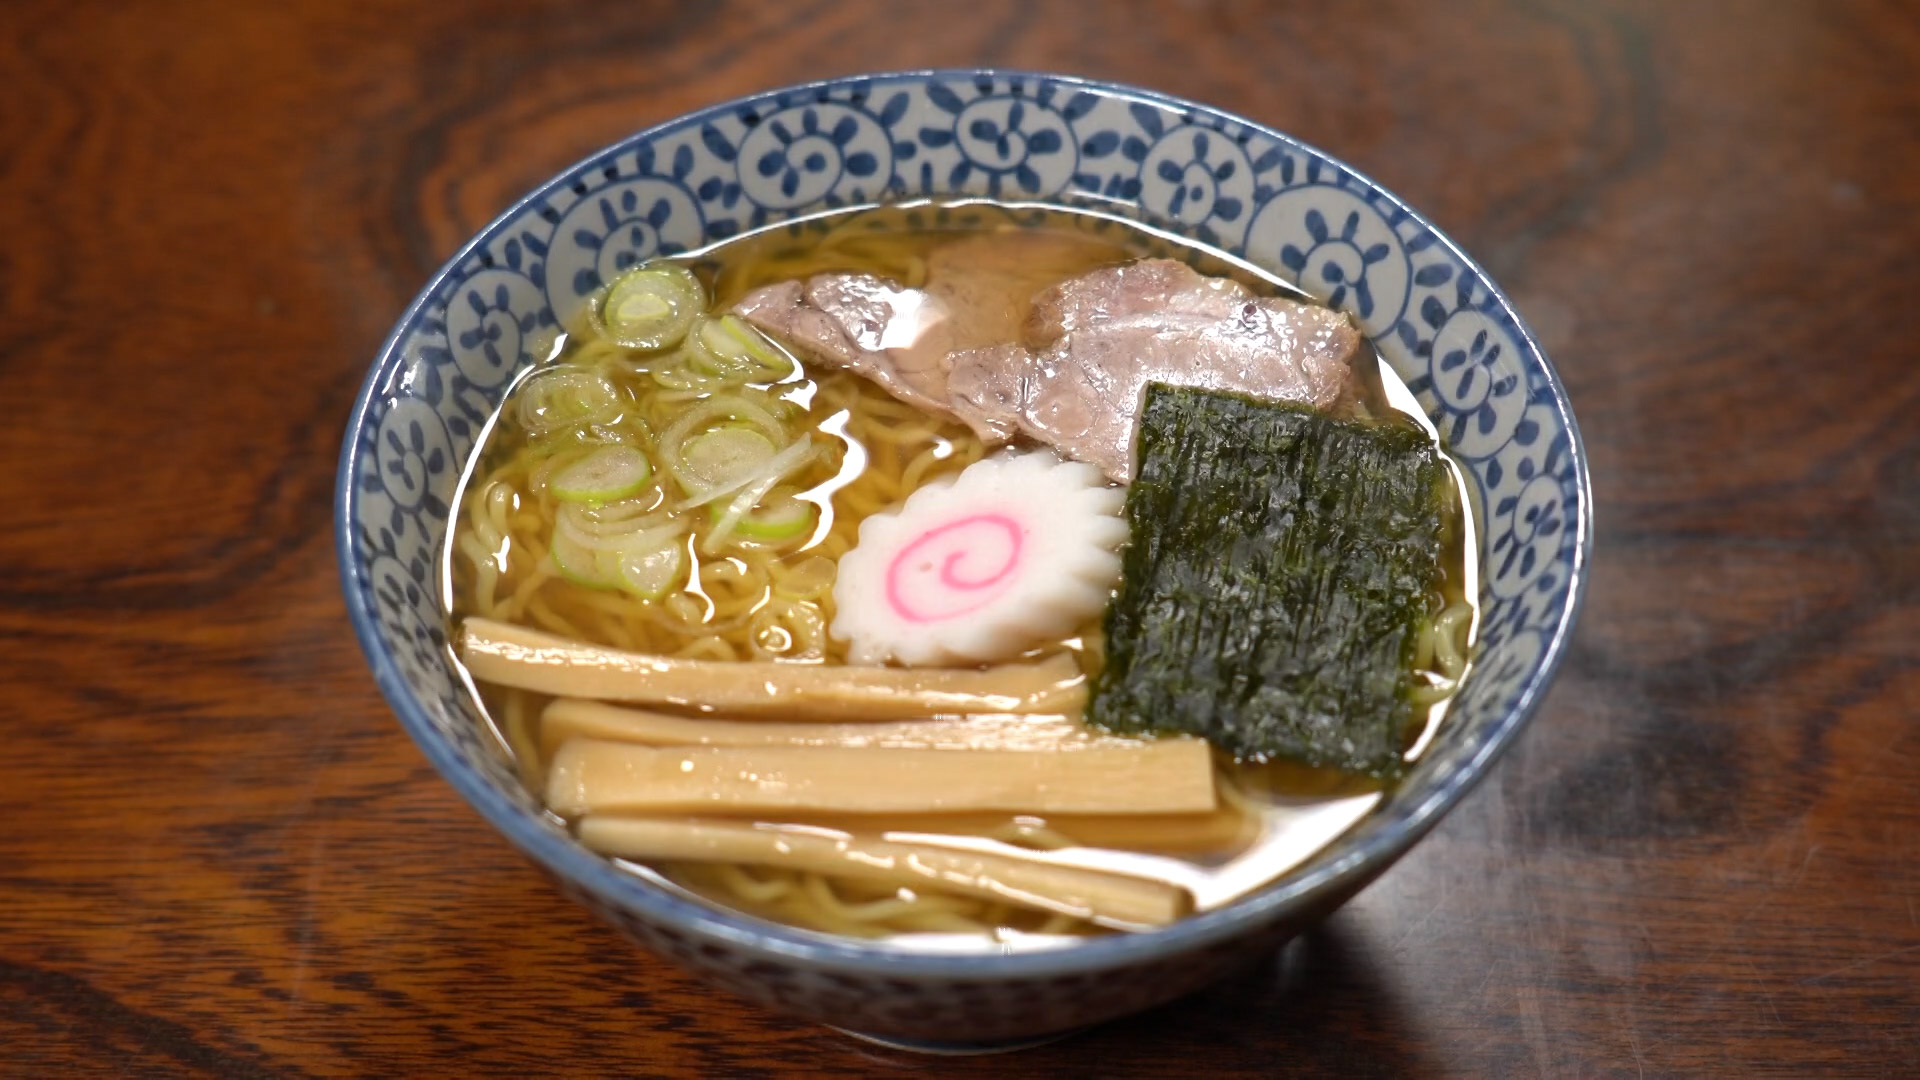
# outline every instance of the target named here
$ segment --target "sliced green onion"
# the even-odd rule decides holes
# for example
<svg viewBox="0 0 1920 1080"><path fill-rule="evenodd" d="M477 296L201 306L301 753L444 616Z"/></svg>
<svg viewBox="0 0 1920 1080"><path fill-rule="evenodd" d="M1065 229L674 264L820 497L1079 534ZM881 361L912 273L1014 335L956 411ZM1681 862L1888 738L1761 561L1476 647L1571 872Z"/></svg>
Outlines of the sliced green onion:
<svg viewBox="0 0 1920 1080"><path fill-rule="evenodd" d="M666 521L671 514L663 508L665 493L655 490L632 497L597 505L562 507L562 513L573 513L580 518L590 531L608 532L627 531L659 525Z"/></svg>
<svg viewBox="0 0 1920 1080"><path fill-rule="evenodd" d="M732 314L703 320L698 329L689 336L687 353L692 367L712 376L752 383L769 383L781 381L794 375L795 362L755 328Z"/></svg>
<svg viewBox="0 0 1920 1080"><path fill-rule="evenodd" d="M684 442L680 462L682 467L677 474L684 481L692 481L701 492L756 474L778 451L774 443L755 428L728 426L697 435Z"/></svg>
<svg viewBox="0 0 1920 1080"><path fill-rule="evenodd" d="M767 459L756 469L739 474L723 482L692 494L680 505L680 509L689 509L708 504L743 490L752 489L764 493L783 478L812 462L821 451L821 447L809 439L804 438Z"/></svg>
<svg viewBox="0 0 1920 1080"><path fill-rule="evenodd" d="M675 535L685 531L686 522L664 512L611 520L600 518L581 504L564 504L556 516L555 535L566 537L587 550L606 550L618 547L646 546L664 536Z"/></svg>
<svg viewBox="0 0 1920 1080"><path fill-rule="evenodd" d="M651 548L622 551L618 560L618 579L622 589L646 600L658 600L678 585L684 572L686 558L685 547L675 537Z"/></svg>
<svg viewBox="0 0 1920 1080"><path fill-rule="evenodd" d="M739 516L733 530L746 539L770 542L788 540L808 532L812 528L817 512L816 504L797 498L790 489L775 488L754 508ZM710 505L711 517L717 524L727 513L716 502Z"/></svg>
<svg viewBox="0 0 1920 1080"><path fill-rule="evenodd" d="M617 586L602 574L595 551L579 543L562 532L556 530L549 549L550 556L561 577L569 582L589 588L609 589Z"/></svg>
<svg viewBox="0 0 1920 1080"><path fill-rule="evenodd" d="M581 531L576 521L569 521L563 510L551 539L550 554L555 567L564 579L582 586L599 589L621 589L646 600L657 599L671 589L684 571L684 519L627 532L601 535Z"/></svg>
<svg viewBox="0 0 1920 1080"><path fill-rule="evenodd" d="M723 420L739 420L759 430L775 443L784 445L789 440L786 430L778 418L767 408L740 394L721 394L713 397L687 410L661 435L659 442L663 458L670 460L677 457L680 444L696 431Z"/></svg>
<svg viewBox="0 0 1920 1080"><path fill-rule="evenodd" d="M669 348L681 341L705 308L705 289L689 269L674 264L654 263L633 268L614 280L604 291L596 295L589 309L592 325L602 336L627 348L652 351Z"/></svg>
<svg viewBox="0 0 1920 1080"><path fill-rule="evenodd" d="M699 394L711 393L730 388L727 380L694 369L684 354L675 354L672 363L649 370L649 377L665 390L678 393Z"/></svg>
<svg viewBox="0 0 1920 1080"><path fill-rule="evenodd" d="M662 468L678 481L683 491L690 493L706 491L709 486L700 476L690 472L684 460L685 446L692 436L719 421L739 421L761 433L773 446L785 446L791 439L782 422L765 407L751 400L743 393L718 395L687 409L661 436L657 445L657 456Z"/></svg>
<svg viewBox="0 0 1920 1080"><path fill-rule="evenodd" d="M763 477L754 481L739 492L731 501L703 540L700 547L709 554L714 553L733 535L741 521L766 498L782 477L783 472L768 470ZM790 451L804 447L810 452L805 460L810 460L812 447L808 442L802 442L788 449Z"/></svg>
<svg viewBox="0 0 1920 1080"><path fill-rule="evenodd" d="M564 501L603 504L624 499L642 490L651 479L651 466L645 454L633 447L617 444L599 447L582 458L563 467L551 479L550 488L556 497Z"/></svg>
<svg viewBox="0 0 1920 1080"><path fill-rule="evenodd" d="M619 390L611 381L598 373L571 367L560 367L530 378L517 393L519 417L531 436L536 438L557 430L583 425L607 424L619 419L623 410L623 400Z"/></svg>

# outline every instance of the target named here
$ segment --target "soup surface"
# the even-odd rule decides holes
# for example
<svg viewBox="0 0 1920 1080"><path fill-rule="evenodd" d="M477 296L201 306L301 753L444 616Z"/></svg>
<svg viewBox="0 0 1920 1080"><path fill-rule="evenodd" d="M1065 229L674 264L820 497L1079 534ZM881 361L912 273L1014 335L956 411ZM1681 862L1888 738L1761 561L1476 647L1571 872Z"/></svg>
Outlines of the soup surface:
<svg viewBox="0 0 1920 1080"><path fill-rule="evenodd" d="M492 681L474 665L479 702L524 779L590 843L613 856L648 851L620 865L714 902L815 931L895 939L919 948L1052 947L1095 933L1141 929L1222 905L1297 867L1386 798L1392 775L1210 750L1207 806L1153 802L1171 768L1141 764L1142 807L1109 804L1093 782L1086 803L1051 812L1028 808L974 774L972 762L1038 759L1035 788L1074 788L1053 762L1114 762L1116 787L1142 751L1183 739L1089 730L1082 721L1087 682L1103 671L1102 611L1062 608L1073 624L978 661L945 653L934 674L1056 679L1008 710L919 706L888 715L790 714L727 687L769 669L844 669L852 680L917 668L851 652L840 607L853 552L880 533L871 523L985 460L1055 453L1022 429L997 449L979 428L852 364L827 363L804 343L725 315L769 288L844 274L888 282L893 308L960 278L1014 305L952 301L990 326L948 329L992 341L1019 334L1034 294L1064 281L1170 256L1264 298L1294 294L1236 260L1113 218L1032 207L921 204L851 211L769 229L646 268L668 276L613 284L515 383L468 466L442 573L450 622L474 640L500 624L603 650L683 661L694 691L645 700L639 710L533 680ZM1440 551L1421 633L1407 644L1405 761L1425 749L1468 662L1475 615L1471 523L1452 464L1433 530ZM1366 348L1337 411L1368 425L1426 427L1405 386ZM650 803L659 769L721 778L693 801ZM672 345L644 336L680 317L672 289L694 279L703 294ZM813 762L852 777L816 804L780 793L813 785ZM959 795L915 801L915 787L950 783ZM935 863L916 880L872 867ZM575 753L588 743L628 754L602 760ZM1083 465L1087 487L1126 490ZM538 652L550 639L534 637L499 649ZM639 795L556 795L616 790L615 773Z"/></svg>

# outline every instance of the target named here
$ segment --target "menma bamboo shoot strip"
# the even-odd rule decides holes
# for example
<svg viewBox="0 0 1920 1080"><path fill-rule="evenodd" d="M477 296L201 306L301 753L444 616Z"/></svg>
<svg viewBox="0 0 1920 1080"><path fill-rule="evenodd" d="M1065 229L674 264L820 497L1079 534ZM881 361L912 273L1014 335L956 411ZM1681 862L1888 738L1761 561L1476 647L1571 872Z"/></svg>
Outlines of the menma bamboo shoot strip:
<svg viewBox="0 0 1920 1080"><path fill-rule="evenodd" d="M564 697L551 703L541 716L540 739L542 753L549 756L568 738L581 737L658 746L793 746L959 750L1075 751L1099 747L1138 747L1144 741L1097 732L1066 716L1038 714L985 714L927 719L852 723L768 721L679 716Z"/></svg>
<svg viewBox="0 0 1920 1080"><path fill-rule="evenodd" d="M586 846L607 855L645 861L698 861L775 866L915 888L933 888L1126 927L1154 927L1172 922L1191 910L1191 899L1183 889L1171 883L1101 871L1048 864L1043 858L953 849L808 829L723 821L641 818L592 815L579 822L579 837Z"/></svg>
<svg viewBox="0 0 1920 1080"><path fill-rule="evenodd" d="M698 812L742 815L802 811L834 813L926 813L980 811L1101 814L1205 812L1216 808L1212 758L1206 742L1196 739L1165 739L1135 746L1090 748L1073 752L792 747L654 747L589 739L569 739L555 755L547 778L547 802L560 814Z"/></svg>
<svg viewBox="0 0 1920 1080"><path fill-rule="evenodd" d="M1085 681L1071 657L1062 653L1041 662L1007 664L981 670L696 660L648 655L604 648L502 622L476 617L465 620L460 637L460 657L477 681L554 695L681 707L700 707L738 715L791 719L886 720L969 713L1040 713L1077 715L1085 700Z"/></svg>
<svg viewBox="0 0 1920 1080"><path fill-rule="evenodd" d="M587 738L659 746L824 746L937 749L1072 750L1104 745L1130 745L1134 740L1103 736L1066 717L991 713L961 718L849 724L742 721L682 717L573 699L558 699L543 712L539 732L542 759L549 759L568 738ZM911 833L986 836L1018 843L1031 836L1053 846L1068 841L1081 845L1147 851L1222 852L1243 848L1258 833L1258 820L1224 804L1211 811L1179 814L1049 815L1043 817L989 812L895 815L878 818L823 814L798 815L803 823L857 833L882 834Z"/></svg>

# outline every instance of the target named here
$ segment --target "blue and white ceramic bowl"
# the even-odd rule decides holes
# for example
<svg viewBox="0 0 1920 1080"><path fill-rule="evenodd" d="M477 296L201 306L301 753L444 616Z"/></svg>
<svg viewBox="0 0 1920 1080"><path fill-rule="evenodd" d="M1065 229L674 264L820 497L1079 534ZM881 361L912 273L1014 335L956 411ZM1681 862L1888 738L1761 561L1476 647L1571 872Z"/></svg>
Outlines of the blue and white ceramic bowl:
<svg viewBox="0 0 1920 1080"><path fill-rule="evenodd" d="M1591 497L1582 447L1562 384L1506 296L1451 241L1393 195L1328 155L1245 119L1152 92L1056 76L983 70L909 73L842 79L763 94L694 113L623 140L552 179L485 228L438 272L403 317L374 362L347 429L338 475L337 546L349 612L379 685L406 728L453 787L573 896L645 946L750 999L848 1029L905 1039L996 1041L1060 1031L1141 1009L1190 991L1333 909L1394 862L1481 778L1537 707L1567 645L1585 582L1591 543ZM1483 652L1440 737L1388 803L1306 865L1244 901L1152 933L1103 937L1067 949L1012 955L928 955L798 931L692 901L613 868L549 821L482 728L451 661L433 574L462 463L533 341L624 266L830 207L924 197L967 196L1098 206L1231 251L1353 315L1409 384L1470 474L1481 537Z"/></svg>

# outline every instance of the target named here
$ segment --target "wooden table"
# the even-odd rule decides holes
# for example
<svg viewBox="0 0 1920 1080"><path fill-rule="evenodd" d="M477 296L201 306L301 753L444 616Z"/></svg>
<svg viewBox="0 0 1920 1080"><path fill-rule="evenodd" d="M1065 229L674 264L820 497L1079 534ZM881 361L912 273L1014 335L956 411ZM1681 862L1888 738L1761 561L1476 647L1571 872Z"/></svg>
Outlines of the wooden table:
<svg viewBox="0 0 1920 1080"><path fill-rule="evenodd" d="M0 431L0 666L8 738L0 760L0 1074L744 1074L789 1072L1387 1075L1912 1075L1920 1066L1920 121L1920 12L1899 0L1328 4L1130 3L1091 26L1091 3L737 4L86 3L16 0L0 9L0 365L8 402ZM1566 377L1591 451L1599 521L1594 583L1571 658L1545 710L1491 778L1414 854L1335 917L1244 980L1015 1059L924 1062L748 1007L633 949L566 901L439 781L379 700L345 620L329 533L336 452L351 400L384 333L435 266L509 201L567 163L634 129L753 89L862 70L982 62L1145 83L1266 121L1344 157L1429 213L1507 285Z"/></svg>

